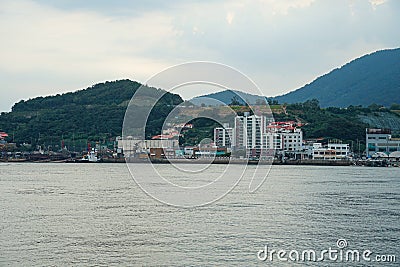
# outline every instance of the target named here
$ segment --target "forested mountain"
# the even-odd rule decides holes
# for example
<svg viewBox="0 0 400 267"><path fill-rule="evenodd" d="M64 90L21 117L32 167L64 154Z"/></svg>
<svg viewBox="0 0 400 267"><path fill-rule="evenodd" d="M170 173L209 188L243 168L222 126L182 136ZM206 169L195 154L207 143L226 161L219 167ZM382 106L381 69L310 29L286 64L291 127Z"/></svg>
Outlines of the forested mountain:
<svg viewBox="0 0 400 267"><path fill-rule="evenodd" d="M100 83L86 89L65 94L46 97L40 97L25 101L21 101L14 105L11 113L2 113L0 117L0 129L9 133L10 137L17 143L27 142L27 143L56 146L63 140L71 145L85 147L87 141L107 140L122 134L123 120L128 103L141 84L130 80L121 80L119 81ZM155 107L149 119L150 130L149 135L157 132L162 126L162 117L167 115L174 105L181 103L183 99L178 95L166 93ZM156 96L163 92L161 89L146 87L145 91L149 97Z"/></svg>
<svg viewBox="0 0 400 267"><path fill-rule="evenodd" d="M400 104L400 48L395 49L378 51L354 60L337 69L332 70L327 74L317 78L312 82L298 89L283 95L275 97L265 96L272 100L275 100L282 104L285 103L302 103L308 100L317 99L322 107L347 107L351 105L356 106L361 105L366 107L372 104L376 104L383 105L387 107L394 103ZM207 100L207 98L217 99L226 104L230 104L233 97L239 95L239 101L241 105L245 101L254 104L259 99L264 99L264 96L259 96L231 90L226 90L221 92L206 95L194 98L190 101L196 105L213 103Z"/></svg>
<svg viewBox="0 0 400 267"><path fill-rule="evenodd" d="M383 105L387 107L394 103L400 103L400 48L395 49L385 50L378 51L361 57L341 67L333 70L327 74L318 78L309 84L289 93L275 98L281 103L299 103L313 99L318 99L322 107L346 107L350 105L356 106L357 105L368 106L374 103Z"/></svg>

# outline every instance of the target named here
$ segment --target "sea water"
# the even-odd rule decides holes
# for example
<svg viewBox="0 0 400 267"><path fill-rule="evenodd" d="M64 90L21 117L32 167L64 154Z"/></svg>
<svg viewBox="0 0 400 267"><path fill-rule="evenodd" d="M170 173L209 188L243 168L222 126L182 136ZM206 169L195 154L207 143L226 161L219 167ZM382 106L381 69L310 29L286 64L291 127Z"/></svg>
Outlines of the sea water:
<svg viewBox="0 0 400 267"><path fill-rule="evenodd" d="M217 202L199 208L182 208L165 205L145 194L133 180L125 164L16 164L0 163L0 266L112 266L291 266L295 265L330 266L366 265L373 266L396 266L400 260L400 168L336 167L318 166L273 166L264 184L254 193L248 193L248 181L241 181L235 189ZM339 254L338 240L344 243L342 253L347 249L357 250L361 253L371 250L370 261L344 262L345 258L330 259L326 253L324 261L316 262L298 257L294 251L315 250L318 258L322 250L337 249ZM397 255L396 263L377 263L375 255ZM265 248L274 254L265 259ZM287 252L278 259L278 250ZM168 173L170 166L164 164L164 171ZM212 168L225 168L222 164ZM191 177L180 177L184 180Z"/></svg>

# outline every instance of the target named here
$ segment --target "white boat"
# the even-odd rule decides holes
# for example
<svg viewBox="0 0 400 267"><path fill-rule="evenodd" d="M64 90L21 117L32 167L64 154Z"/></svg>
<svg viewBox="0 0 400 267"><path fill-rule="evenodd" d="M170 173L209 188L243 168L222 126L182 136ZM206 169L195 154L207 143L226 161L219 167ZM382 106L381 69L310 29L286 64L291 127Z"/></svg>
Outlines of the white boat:
<svg viewBox="0 0 400 267"><path fill-rule="evenodd" d="M93 149L85 155L83 156L81 160L79 160L79 162L86 163L95 163L100 161L100 158L97 157L97 151L96 151Z"/></svg>

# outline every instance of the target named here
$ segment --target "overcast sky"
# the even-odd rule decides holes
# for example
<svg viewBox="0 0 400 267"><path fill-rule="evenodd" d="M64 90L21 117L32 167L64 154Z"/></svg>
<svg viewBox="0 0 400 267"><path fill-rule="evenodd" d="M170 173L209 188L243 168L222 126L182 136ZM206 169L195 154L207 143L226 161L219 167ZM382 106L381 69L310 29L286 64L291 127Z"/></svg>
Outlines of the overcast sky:
<svg viewBox="0 0 400 267"><path fill-rule="evenodd" d="M14 103L22 99L83 89L98 82L127 78L143 82L168 66L195 60L219 62L233 67L243 72L256 82L266 96L282 94L300 87L332 69L340 66L352 59L377 50L400 46L400 1L392 0L234 0L173 1L87 0L0 0L0 111L9 111ZM202 93L194 91L183 95L187 98Z"/></svg>

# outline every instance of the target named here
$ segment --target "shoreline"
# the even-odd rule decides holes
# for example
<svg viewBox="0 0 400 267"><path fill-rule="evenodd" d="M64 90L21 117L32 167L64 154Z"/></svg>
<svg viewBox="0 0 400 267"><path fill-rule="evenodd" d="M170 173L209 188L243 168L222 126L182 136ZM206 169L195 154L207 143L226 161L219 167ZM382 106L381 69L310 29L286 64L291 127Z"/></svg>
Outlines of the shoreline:
<svg viewBox="0 0 400 267"><path fill-rule="evenodd" d="M231 158L215 159L204 159L200 158L194 159L140 159L136 158L132 159L127 159L121 158L115 159L109 158L111 159L102 159L97 162L84 161L77 159L51 160L51 159L40 160L18 159L0 160L0 163L77 163L75 164L88 163L138 163L142 164L146 163L159 164L230 164L267 165L320 165L343 166L352 165L352 162L349 160L289 160L285 161L273 160L252 160Z"/></svg>
<svg viewBox="0 0 400 267"><path fill-rule="evenodd" d="M276 159L272 161L264 160L259 161L255 160L238 159L234 158L210 159L140 159L136 158L132 159L116 158L103 159L97 162L82 161L68 158L70 159L54 160L47 159L45 160L13 159L0 159L0 163L52 163L95 164L101 163L105 164L118 163L127 163L144 164L148 163L155 164L219 164L226 165L230 164L245 165L292 165L315 166L358 166L381 167L400 167L400 162L390 162L383 160L360 160L356 161L348 160L316 160L310 159L281 161Z"/></svg>

